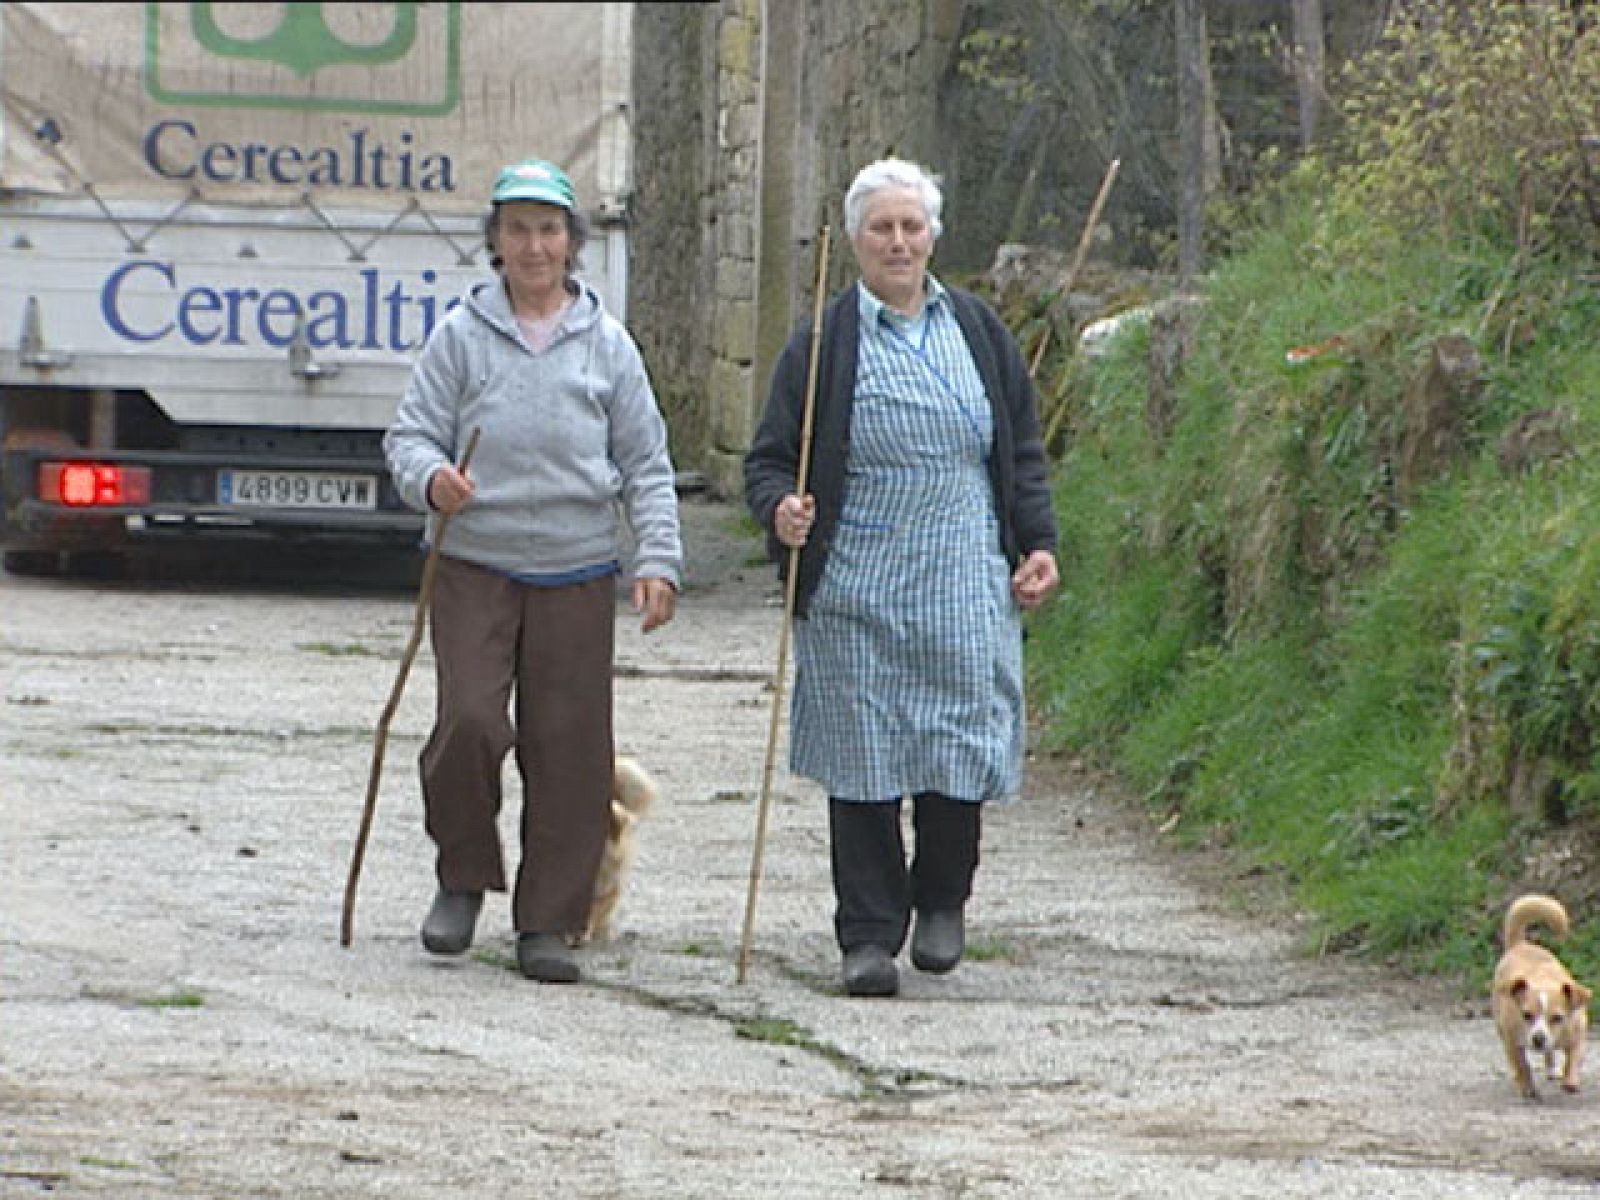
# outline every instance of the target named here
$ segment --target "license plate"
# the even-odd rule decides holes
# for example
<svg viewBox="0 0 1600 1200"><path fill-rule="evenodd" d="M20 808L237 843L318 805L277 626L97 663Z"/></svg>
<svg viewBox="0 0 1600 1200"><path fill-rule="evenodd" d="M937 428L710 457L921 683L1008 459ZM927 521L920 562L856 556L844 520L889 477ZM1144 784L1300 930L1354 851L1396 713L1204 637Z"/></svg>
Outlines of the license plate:
<svg viewBox="0 0 1600 1200"><path fill-rule="evenodd" d="M345 474L318 472L224 469L218 472L218 502L224 506L238 508L338 510L375 510L377 501L377 478L368 474Z"/></svg>

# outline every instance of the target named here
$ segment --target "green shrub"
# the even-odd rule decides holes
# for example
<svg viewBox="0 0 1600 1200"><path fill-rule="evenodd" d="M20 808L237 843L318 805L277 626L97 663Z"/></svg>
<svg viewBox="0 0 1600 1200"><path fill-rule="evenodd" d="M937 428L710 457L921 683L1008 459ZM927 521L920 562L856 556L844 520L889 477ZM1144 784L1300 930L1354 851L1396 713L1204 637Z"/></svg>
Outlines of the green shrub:
<svg viewBox="0 0 1600 1200"><path fill-rule="evenodd" d="M1468 245L1481 238L1533 253L1564 245L1600 246L1600 173L1595 170L1592 138L1600 128L1600 31L1573 6L1508 0L1411 0L1400 5L1381 47L1353 62L1339 85L1343 126L1332 208L1359 216L1360 227L1382 235L1421 233Z"/></svg>
<svg viewBox="0 0 1600 1200"><path fill-rule="evenodd" d="M1324 161L1307 161L1250 209L1261 223L1212 274L1169 425L1151 427L1147 335L1122 337L1108 357L1074 369L1056 500L1063 530L1063 597L1031 622L1030 675L1054 744L1109 761L1183 835L1212 842L1283 875L1317 919L1319 945L1398 957L1424 968L1473 973L1489 960L1502 905L1518 888L1549 887L1577 911L1600 899L1600 654L1600 302L1594 284L1600 204L1572 131L1600 131L1600 43L1557 5L1407 3L1392 38L1352 75L1341 142ZM1475 346L1484 367L1461 412L1460 446L1413 479L1396 479L1413 415L1406 394L1437 339L1448 336ZM1580 973L1600 963L1600 927L1581 930L1567 951ZM1531 419L1556 432L1538 453L1509 454L1510 438Z"/></svg>

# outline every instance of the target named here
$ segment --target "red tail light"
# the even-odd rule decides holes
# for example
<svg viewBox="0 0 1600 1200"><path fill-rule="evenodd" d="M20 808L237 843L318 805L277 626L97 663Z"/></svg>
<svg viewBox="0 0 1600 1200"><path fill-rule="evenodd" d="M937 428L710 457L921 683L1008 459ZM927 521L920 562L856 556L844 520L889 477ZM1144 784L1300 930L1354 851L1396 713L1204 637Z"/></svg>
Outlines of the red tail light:
<svg viewBox="0 0 1600 1200"><path fill-rule="evenodd" d="M90 462L43 462L38 467L38 494L42 501L71 507L136 506L150 503L151 473L149 468Z"/></svg>

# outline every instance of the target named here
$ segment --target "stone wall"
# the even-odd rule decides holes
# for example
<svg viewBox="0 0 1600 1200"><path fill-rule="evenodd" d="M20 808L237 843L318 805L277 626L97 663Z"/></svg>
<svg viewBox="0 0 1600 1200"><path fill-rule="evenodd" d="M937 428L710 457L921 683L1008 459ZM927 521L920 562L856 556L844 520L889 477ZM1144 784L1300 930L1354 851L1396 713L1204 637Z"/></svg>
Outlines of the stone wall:
<svg viewBox="0 0 1600 1200"><path fill-rule="evenodd" d="M636 5L634 42L635 187L631 215L630 323L668 417L677 467L705 472L716 492L734 495L738 480L730 472L750 435L759 184L762 54L761 0L721 0L706 4Z"/></svg>
<svg viewBox="0 0 1600 1200"><path fill-rule="evenodd" d="M709 435L702 466L716 491L730 496L739 492L740 460L753 430L754 358L758 244L763 235L759 216L763 61L762 0L723 0L718 6L717 70L718 74L716 160L711 171L712 287L710 294L710 369L705 392Z"/></svg>
<svg viewBox="0 0 1600 1200"><path fill-rule="evenodd" d="M641 349L669 425L675 462L679 468L699 468L707 441L708 412L703 393L710 353L699 303L709 290L713 260L707 218L713 206L706 179L715 159L712 141L715 129L715 5L640 4L635 7L633 102L634 152L630 218L629 325Z"/></svg>
<svg viewBox="0 0 1600 1200"><path fill-rule="evenodd" d="M957 41L964 4L957 0L852 0L848 3L806 5L804 84L806 118L796 133L815 142L818 192L811 198L815 223L841 224L843 194L857 170L868 162L889 155L913 159L938 172L946 168L941 159L954 145L940 128L939 93Z"/></svg>
<svg viewBox="0 0 1600 1200"><path fill-rule="evenodd" d="M860 165L889 153L916 158L939 170L938 86L959 35L962 0L831 0L824 4L794 4L779 0L721 0L699 5L635 6L635 190L629 318L669 414L679 468L700 469L718 494L738 494L741 466L777 354L799 321L810 318L817 237L824 222L833 228L830 290L854 279L841 216L844 190Z"/></svg>

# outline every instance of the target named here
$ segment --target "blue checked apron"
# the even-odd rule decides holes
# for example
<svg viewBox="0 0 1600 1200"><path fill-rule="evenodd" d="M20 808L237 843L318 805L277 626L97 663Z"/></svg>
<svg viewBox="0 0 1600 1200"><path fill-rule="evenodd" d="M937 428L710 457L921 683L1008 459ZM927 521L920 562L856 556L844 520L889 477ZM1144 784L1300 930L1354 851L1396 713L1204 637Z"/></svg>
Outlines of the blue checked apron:
<svg viewBox="0 0 1600 1200"><path fill-rule="evenodd" d="M1019 790L1025 736L1020 615L1010 594L1010 570L1002 553L985 461L993 438L993 417L969 351L947 303L910 331L863 325L843 506L822 579L795 631L796 679L791 714L791 769L843 800L879 802L931 790L966 802L1012 798Z"/></svg>

